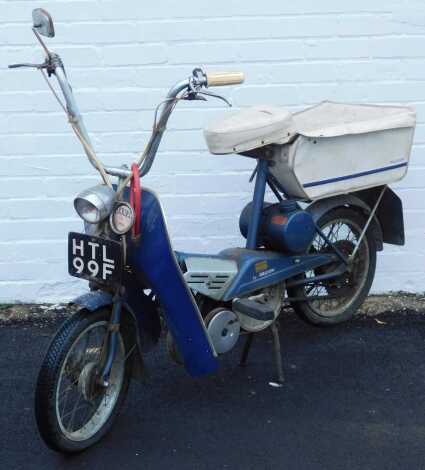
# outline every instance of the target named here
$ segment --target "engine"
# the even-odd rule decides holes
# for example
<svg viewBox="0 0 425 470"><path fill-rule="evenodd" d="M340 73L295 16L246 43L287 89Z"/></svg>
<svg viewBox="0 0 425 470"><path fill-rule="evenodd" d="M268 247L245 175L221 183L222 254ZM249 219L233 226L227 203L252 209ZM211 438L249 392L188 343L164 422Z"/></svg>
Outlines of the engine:
<svg viewBox="0 0 425 470"><path fill-rule="evenodd" d="M296 202L285 200L275 204L264 203L260 223L258 235L258 246L264 246L265 248L290 254L300 254L306 252L313 240L315 233L315 225L312 217L310 213L300 208ZM240 216L239 224L242 235L247 238L249 223L251 219L252 209L252 203L249 203L243 210Z"/></svg>

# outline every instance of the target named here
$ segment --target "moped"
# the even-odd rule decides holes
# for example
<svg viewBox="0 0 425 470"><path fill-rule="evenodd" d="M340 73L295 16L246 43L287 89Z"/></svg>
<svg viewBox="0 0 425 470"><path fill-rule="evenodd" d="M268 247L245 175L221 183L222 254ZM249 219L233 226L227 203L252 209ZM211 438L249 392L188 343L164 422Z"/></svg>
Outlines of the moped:
<svg viewBox="0 0 425 470"><path fill-rule="evenodd" d="M42 8L33 12L33 32L47 55L43 64L16 64L9 67L33 67L40 70L63 109L90 162L100 174L103 182L80 193L74 200L75 210L85 223L85 233L68 233L68 274L89 280L90 291L73 301L80 309L65 321L50 343L38 377L35 398L36 419L41 436L51 449L67 453L82 451L100 440L111 427L125 398L131 377L139 377L143 372L143 356L158 343L163 329L170 356L193 376L211 373L217 369L220 355L233 349L242 335L246 337L240 362L245 365L254 335L269 328L272 333L276 378L269 383L277 387L282 386L284 378L277 321L283 307L290 306L305 320L316 325L332 325L352 318L368 294L375 274L376 255L385 243L401 245L405 242L401 199L386 185L406 175L415 127L415 111L407 107L339 104L326 102L294 114L278 107L259 106L230 113L205 128L205 139L212 154L237 154L255 161L253 198L240 214L240 229L247 242L245 247L228 248L214 255L177 252L173 250L159 199L155 192L141 185L140 179L151 169L169 118L176 105L185 100L225 99L208 88L243 83L244 75L238 72L208 73L199 68L172 87L155 112L152 135L138 161L130 166L112 167L103 165L95 152L79 111L61 58L47 47L42 37L55 37L52 17ZM275 202L264 202L269 195L276 198ZM59 89L52 84L50 77L57 79Z"/></svg>

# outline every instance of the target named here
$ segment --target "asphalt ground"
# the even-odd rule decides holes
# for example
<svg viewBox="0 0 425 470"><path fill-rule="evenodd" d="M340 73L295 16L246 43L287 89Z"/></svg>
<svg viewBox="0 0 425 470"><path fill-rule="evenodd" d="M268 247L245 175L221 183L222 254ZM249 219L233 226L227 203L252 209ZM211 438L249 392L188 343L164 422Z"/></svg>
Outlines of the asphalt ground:
<svg viewBox="0 0 425 470"><path fill-rule="evenodd" d="M111 433L93 448L77 456L67 457L48 450L38 435L33 412L33 399L36 376L49 340L58 325L56 321L24 322L0 326L0 469L295 469L363 469L407 469L412 470L425 469L425 309L423 314L408 311L387 313L374 317L361 316L349 323L328 329L316 328L305 324L293 314L282 316L280 331L285 364L286 384L282 389L271 388L268 383L274 374L271 335L263 334L255 339L247 367L238 367L240 348L222 358L220 372L216 375L194 380L168 359L163 345L145 358L149 374L145 383L133 382L124 408Z"/></svg>

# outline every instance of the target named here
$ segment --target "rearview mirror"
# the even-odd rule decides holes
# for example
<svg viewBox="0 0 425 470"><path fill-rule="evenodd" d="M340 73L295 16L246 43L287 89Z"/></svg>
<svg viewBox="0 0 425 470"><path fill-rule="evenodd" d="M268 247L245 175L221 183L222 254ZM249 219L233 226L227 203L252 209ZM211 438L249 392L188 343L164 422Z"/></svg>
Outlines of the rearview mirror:
<svg viewBox="0 0 425 470"><path fill-rule="evenodd" d="M39 8L33 10L32 14L33 20L33 27L35 31L44 36L51 38L55 36L53 21L50 15L46 10Z"/></svg>

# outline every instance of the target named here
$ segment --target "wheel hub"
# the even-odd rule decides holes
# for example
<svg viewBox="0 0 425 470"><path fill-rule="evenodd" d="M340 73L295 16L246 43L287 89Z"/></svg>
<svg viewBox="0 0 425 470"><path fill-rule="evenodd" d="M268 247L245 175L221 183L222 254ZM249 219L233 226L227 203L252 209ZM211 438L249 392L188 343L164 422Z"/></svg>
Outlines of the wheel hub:
<svg viewBox="0 0 425 470"><path fill-rule="evenodd" d="M84 366L79 376L78 383L78 387L85 400L92 401L100 394L101 388L98 382L98 368L96 362L90 362Z"/></svg>
<svg viewBox="0 0 425 470"><path fill-rule="evenodd" d="M350 264L346 272L332 279L322 282L327 286L328 291L337 289L346 288L350 288L352 281L352 276L351 274L353 266L354 265ZM351 241L345 240L339 240L334 243L335 247L348 259L350 255L353 251L355 247ZM322 267L316 269L315 272L316 275L321 275L331 273L337 269L340 265L340 262L335 262ZM333 248L328 246L320 252L327 253L334 253Z"/></svg>

